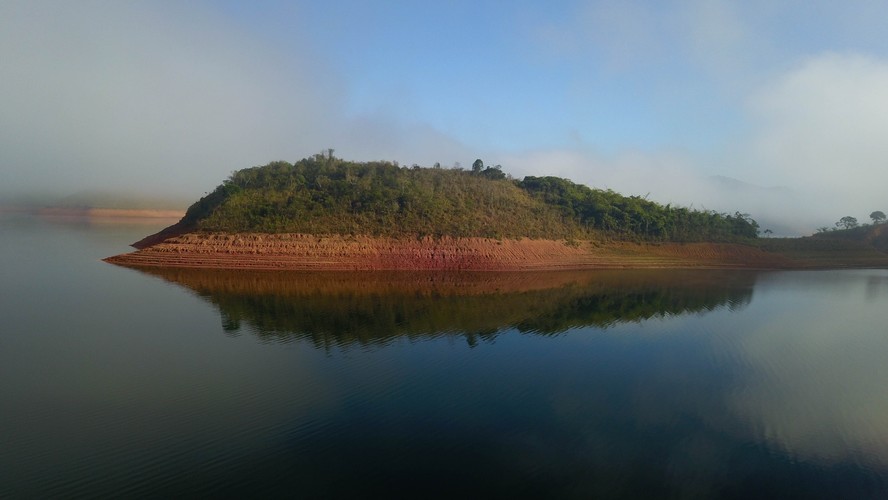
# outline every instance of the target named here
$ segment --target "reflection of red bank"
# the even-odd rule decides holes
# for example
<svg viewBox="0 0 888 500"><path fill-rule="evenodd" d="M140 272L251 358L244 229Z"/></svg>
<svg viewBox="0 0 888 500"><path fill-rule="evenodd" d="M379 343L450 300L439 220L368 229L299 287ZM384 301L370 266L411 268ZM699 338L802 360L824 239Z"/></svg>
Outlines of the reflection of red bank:
<svg viewBox="0 0 888 500"><path fill-rule="evenodd" d="M675 244L641 244L621 242L602 243L523 239L459 238L448 237L396 238L357 236L320 236L301 234L270 234L248 233L237 234L189 233L173 236L132 253L110 257L105 261L121 265L141 267L172 267L273 270L438 270L495 271L629 268L781 268L794 267L792 262L783 257L747 245L703 243Z"/></svg>
<svg viewBox="0 0 888 500"><path fill-rule="evenodd" d="M433 297L520 294L576 286L578 290L607 292L618 290L623 294L641 293L645 290L658 289L678 290L681 295L703 290L705 296L717 295L718 290L729 289L751 290L757 273L730 270L678 269L602 269L592 270L505 272L370 271L366 272L341 271L321 272L283 271L273 272L246 270L144 267L139 271L207 294L279 295L291 297L300 297L319 294L333 297L352 296L390 296Z"/></svg>

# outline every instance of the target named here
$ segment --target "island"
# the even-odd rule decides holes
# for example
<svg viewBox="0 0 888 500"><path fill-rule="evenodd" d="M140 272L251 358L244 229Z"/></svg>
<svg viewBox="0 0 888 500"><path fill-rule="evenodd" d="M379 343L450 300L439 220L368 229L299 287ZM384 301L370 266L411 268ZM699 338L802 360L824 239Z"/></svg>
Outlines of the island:
<svg viewBox="0 0 888 500"><path fill-rule="evenodd" d="M130 267L155 267L278 270L312 270L521 271L630 268L739 268L772 269L850 267L888 267L888 225L876 224L829 231L802 238L761 238L757 222L745 212L731 214L660 204L639 196L625 196L610 190L591 188L562 178L527 176L520 180L511 178L498 166L488 166L476 159L471 169L407 166L388 161L354 162L335 157L331 151L292 163L281 161L236 171L217 188L190 206L179 222L133 244L137 251L107 258L107 262Z"/></svg>

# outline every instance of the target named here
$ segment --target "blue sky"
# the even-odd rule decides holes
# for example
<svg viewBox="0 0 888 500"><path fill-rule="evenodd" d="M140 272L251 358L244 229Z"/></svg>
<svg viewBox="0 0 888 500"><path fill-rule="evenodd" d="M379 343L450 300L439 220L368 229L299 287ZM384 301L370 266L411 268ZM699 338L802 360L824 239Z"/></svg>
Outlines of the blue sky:
<svg viewBox="0 0 888 500"><path fill-rule="evenodd" d="M278 159L294 161L329 147L350 160L391 159L407 164L469 165L478 157L515 175L559 175L587 184L697 208L749 212L764 225L786 234L809 233L848 214L864 220L872 210L888 210L884 189L888 156L888 38L883 34L888 2L672 0L656 1L443 1L143 2L6 0L0 8L0 200L31 192L64 194L84 190L112 190L134 194L161 193L190 200L211 189L234 170Z"/></svg>

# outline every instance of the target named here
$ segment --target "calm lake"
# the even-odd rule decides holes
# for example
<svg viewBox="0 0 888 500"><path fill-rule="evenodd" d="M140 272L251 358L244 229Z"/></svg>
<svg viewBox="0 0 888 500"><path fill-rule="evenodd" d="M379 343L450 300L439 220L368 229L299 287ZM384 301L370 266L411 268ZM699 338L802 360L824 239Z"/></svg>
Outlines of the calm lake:
<svg viewBox="0 0 888 500"><path fill-rule="evenodd" d="M888 489L888 270L762 272L694 271L623 271L521 274L299 273L249 273L174 270L143 272L100 262L166 223L138 224L0 213L0 498L216 496L335 498L397 497L698 498L882 498Z"/></svg>

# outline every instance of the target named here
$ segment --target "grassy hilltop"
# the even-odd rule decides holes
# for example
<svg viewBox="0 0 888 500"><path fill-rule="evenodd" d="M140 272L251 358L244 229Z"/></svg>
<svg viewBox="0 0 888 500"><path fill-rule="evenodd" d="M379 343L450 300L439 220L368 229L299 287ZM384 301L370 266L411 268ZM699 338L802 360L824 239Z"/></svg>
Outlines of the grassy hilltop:
<svg viewBox="0 0 888 500"><path fill-rule="evenodd" d="M511 179L497 167L486 167L478 160L471 170L411 167L402 167L387 161L353 162L321 154L292 163L280 161L235 172L211 193L192 205L180 225L191 229L235 233L244 232L330 234L358 234L395 237L440 236L510 238L583 239L615 238L642 241L708 241L725 242L748 241L757 237L758 225L746 214L724 214L659 204L637 196L624 196L610 190L593 189L558 177L526 177L522 180Z"/></svg>

